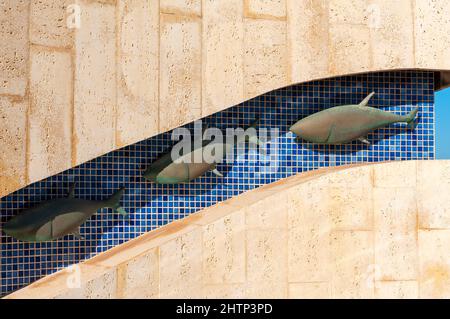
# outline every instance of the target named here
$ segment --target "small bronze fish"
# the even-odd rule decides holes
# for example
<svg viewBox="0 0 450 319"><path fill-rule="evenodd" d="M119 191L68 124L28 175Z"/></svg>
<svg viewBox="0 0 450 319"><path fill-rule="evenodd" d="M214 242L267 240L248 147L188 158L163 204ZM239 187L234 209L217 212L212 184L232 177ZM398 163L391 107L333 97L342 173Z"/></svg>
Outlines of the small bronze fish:
<svg viewBox="0 0 450 319"><path fill-rule="evenodd" d="M320 144L341 144L348 143L355 140L359 140L366 144L370 144L366 137L368 133L376 129L398 122L406 122L411 129L415 129L415 118L419 108L412 110L409 114L402 116L367 106L370 99L376 92L372 92L358 105L346 105L334 107L320 111L300 120L290 127L290 131L297 135L297 138L301 138L307 141Z"/></svg>
<svg viewBox="0 0 450 319"><path fill-rule="evenodd" d="M108 199L100 201L94 201L74 198L74 189L72 188L67 197L46 201L32 208L24 210L6 223L3 227L3 232L12 237L24 242L40 242L58 239L67 235L72 234L78 238L82 238L79 233L79 227L89 218L97 212L101 208L108 207L114 209L114 211L126 217L127 213L119 204L122 195L126 189L122 188L116 192Z"/></svg>
<svg viewBox="0 0 450 319"><path fill-rule="evenodd" d="M183 154L175 161L172 157L172 151L163 155L152 163L144 173L143 177L148 180L160 184L176 184L189 182L209 171L220 177L224 176L216 169L217 163L221 161L233 148L233 147L243 139L254 144L259 145L262 150L263 144L256 135L243 135L237 136L232 143L212 140L213 141L204 140L199 143L191 143L191 149ZM203 156L205 148L213 148L218 151L215 157L214 161L206 161ZM256 120L251 124L249 128L255 128L260 120ZM196 163L196 158L202 159Z"/></svg>

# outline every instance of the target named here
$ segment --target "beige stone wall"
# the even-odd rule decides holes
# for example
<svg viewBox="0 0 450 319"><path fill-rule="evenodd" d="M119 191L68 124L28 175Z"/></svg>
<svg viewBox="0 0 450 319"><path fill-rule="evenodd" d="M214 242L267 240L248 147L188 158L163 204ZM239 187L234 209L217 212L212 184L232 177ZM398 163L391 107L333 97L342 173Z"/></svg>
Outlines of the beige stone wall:
<svg viewBox="0 0 450 319"><path fill-rule="evenodd" d="M14 298L260 298L450 298L450 161L409 161L323 169L297 175L243 194L139 237L99 255L73 268L51 275L7 297ZM81 278L79 288L68 289L66 285L75 283L77 278Z"/></svg>
<svg viewBox="0 0 450 319"><path fill-rule="evenodd" d="M411 68L450 70L450 7L446 0L162 0L1 0L0 5L0 111L1 116L0 157L0 197L31 183L111 151L216 112L276 88L309 80L358 72ZM73 21L68 7L74 4L80 7L80 28L67 28L67 21Z"/></svg>

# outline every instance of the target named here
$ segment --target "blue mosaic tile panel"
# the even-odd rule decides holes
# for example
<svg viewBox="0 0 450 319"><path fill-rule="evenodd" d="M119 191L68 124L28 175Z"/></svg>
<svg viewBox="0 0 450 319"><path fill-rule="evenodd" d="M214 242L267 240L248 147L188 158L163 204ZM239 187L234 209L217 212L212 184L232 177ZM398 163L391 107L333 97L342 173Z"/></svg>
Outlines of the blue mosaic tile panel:
<svg viewBox="0 0 450 319"><path fill-rule="evenodd" d="M218 169L224 174L223 178L208 173L190 183L177 185L156 185L146 181L141 177L143 171L151 162L174 144L170 131L105 155L72 169L29 186L1 199L0 204L1 225L20 211L44 200L65 196L71 184L76 183L75 197L90 199L105 199L122 185L128 189L122 199L123 206L130 214L128 221L108 209L101 210L81 227L82 240L69 236L57 241L41 243L22 243L2 234L0 238L1 255L0 294L5 295L59 269L86 259L170 222L256 187L302 172L323 167L360 162L373 162L391 160L434 159L434 73L422 71L401 71L349 76L311 82L277 90L258 97L204 119L203 124L224 129L237 126L244 127L258 117L262 118L258 128L278 129L280 135L269 138L266 157L251 150L233 161L219 165ZM322 109L344 104L357 104L372 91L376 92L369 105L400 114L405 114L419 106L418 125L414 131L406 129L404 124L396 124L378 130L368 136L373 145L368 146L358 142L336 146L323 146L293 141L295 136L287 130L297 119L314 113ZM192 123L185 127L193 128Z"/></svg>

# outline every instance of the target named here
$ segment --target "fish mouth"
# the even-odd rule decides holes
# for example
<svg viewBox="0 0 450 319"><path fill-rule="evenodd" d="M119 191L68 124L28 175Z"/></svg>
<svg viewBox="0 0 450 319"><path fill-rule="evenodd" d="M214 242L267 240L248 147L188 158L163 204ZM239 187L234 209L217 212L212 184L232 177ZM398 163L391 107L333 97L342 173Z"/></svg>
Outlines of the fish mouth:
<svg viewBox="0 0 450 319"><path fill-rule="evenodd" d="M289 131L296 135L297 137L301 137L301 131L295 124L293 125L289 128Z"/></svg>

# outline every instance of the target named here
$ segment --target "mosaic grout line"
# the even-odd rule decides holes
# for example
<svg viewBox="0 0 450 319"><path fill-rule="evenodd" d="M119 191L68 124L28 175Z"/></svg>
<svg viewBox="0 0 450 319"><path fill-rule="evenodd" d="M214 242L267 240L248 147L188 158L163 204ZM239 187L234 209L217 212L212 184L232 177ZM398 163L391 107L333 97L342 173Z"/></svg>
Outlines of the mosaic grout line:
<svg viewBox="0 0 450 319"><path fill-rule="evenodd" d="M270 169L272 162L256 161L258 154L254 151L247 153L243 161L219 165L218 169L224 174L224 179L209 173L187 184L177 185L154 185L141 177L144 168L173 145L168 132L107 154L74 168L31 185L5 197L0 200L0 215L2 224L21 210L44 200L65 196L71 184L76 181L75 197L90 199L102 199L107 197L121 186L128 188L122 200L123 207L130 213L130 220L126 221L106 208L92 217L81 229L81 233L87 239L79 240L70 235L58 241L42 243L23 243L1 234L0 240L1 254L0 294L5 295L66 266L84 260L153 229L251 189L303 171L325 167L360 162L371 162L391 160L434 159L434 73L426 71L401 71L397 72L383 72L343 77L311 82L273 91L203 119L211 127L218 126L222 128L238 126L245 127L257 117L262 118L258 128L278 128L281 135L270 141L269 155L274 149L278 150L278 166ZM367 136L373 144L369 147L357 142L348 145L322 146L303 143L295 143L293 134L286 129L298 119L328 107L352 103L357 104L372 91L377 92L368 105L404 115L417 105L420 109L417 128L413 132L398 124L377 130ZM192 123L184 127L192 128Z"/></svg>

